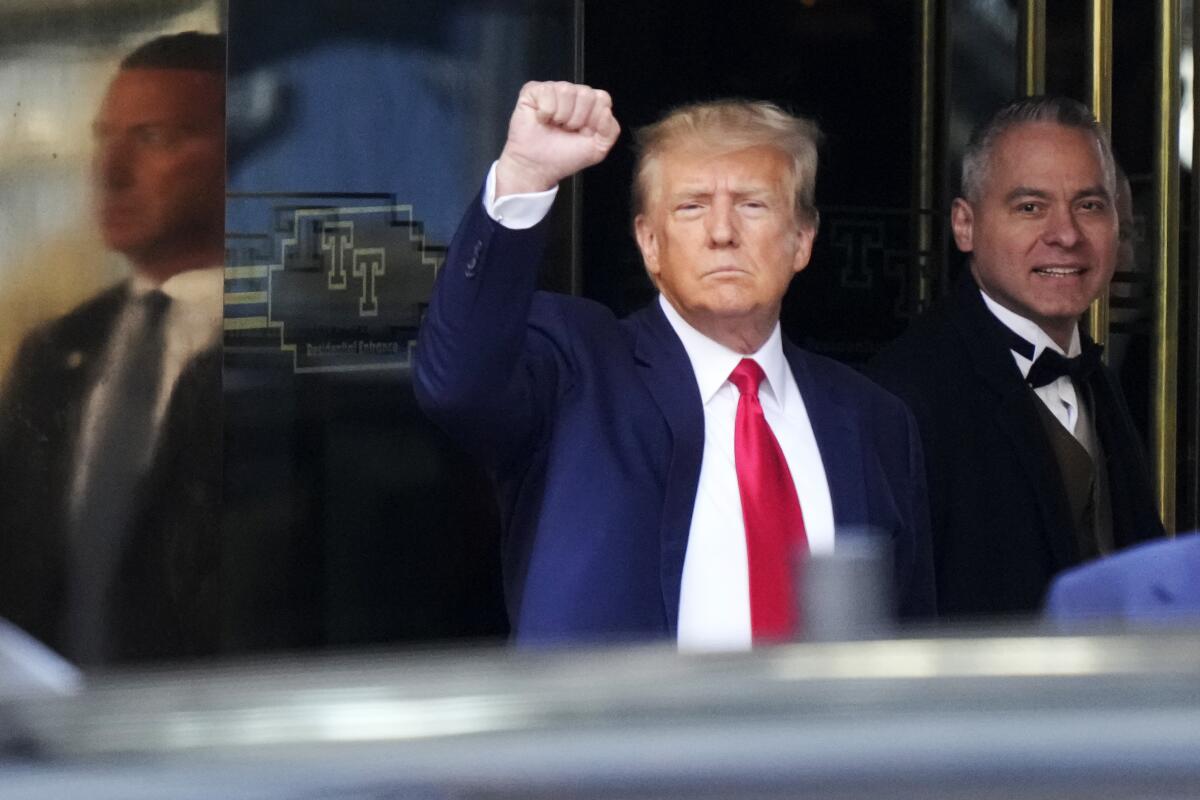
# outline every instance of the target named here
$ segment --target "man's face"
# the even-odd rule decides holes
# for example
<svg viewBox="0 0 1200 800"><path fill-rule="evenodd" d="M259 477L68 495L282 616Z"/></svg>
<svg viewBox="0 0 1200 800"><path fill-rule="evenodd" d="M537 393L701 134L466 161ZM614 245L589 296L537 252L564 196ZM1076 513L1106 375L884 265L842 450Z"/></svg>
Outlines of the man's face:
<svg viewBox="0 0 1200 800"><path fill-rule="evenodd" d="M224 94L221 76L197 70L136 68L121 70L111 83L94 123L95 149L94 166L100 226L107 246L128 256L134 263L153 270L157 265L176 261L184 254L221 249L224 211Z"/></svg>
<svg viewBox="0 0 1200 800"><path fill-rule="evenodd" d="M760 146L722 154L686 149L669 150L659 159L657 184L650 189L646 212L636 219L637 240L647 267L664 296L692 326L703 332L740 320L773 326L789 282L809 261L815 228L796 223L790 158L776 148Z"/></svg>
<svg viewBox="0 0 1200 800"><path fill-rule="evenodd" d="M1106 184L1100 145L1087 132L1051 123L1021 123L1002 134L995 144L979 197L973 202L957 199L952 210L952 224L958 249L971 254L971 271L978 285L999 304L1035 322L1061 345L1068 340L1080 315L1109 284L1117 257L1118 225L1111 187Z"/></svg>

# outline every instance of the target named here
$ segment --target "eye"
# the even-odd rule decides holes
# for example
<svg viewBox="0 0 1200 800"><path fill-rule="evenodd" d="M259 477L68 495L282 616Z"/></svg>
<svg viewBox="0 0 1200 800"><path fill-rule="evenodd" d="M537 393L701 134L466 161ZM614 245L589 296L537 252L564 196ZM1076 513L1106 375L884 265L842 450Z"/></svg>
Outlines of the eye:
<svg viewBox="0 0 1200 800"><path fill-rule="evenodd" d="M767 200L755 198L748 198L737 203L737 208L740 213L747 218L752 219L762 217L769 214L771 210L771 205Z"/></svg>
<svg viewBox="0 0 1200 800"><path fill-rule="evenodd" d="M156 147L169 147L175 144L178 138L174 131L162 126L144 126L137 129L136 134L137 141L141 144Z"/></svg>
<svg viewBox="0 0 1200 800"><path fill-rule="evenodd" d="M1102 212L1107 208L1107 204L1103 200L1097 199L1088 199L1083 201L1078 205L1081 210L1092 212Z"/></svg>
<svg viewBox="0 0 1200 800"><path fill-rule="evenodd" d="M1036 213L1039 209L1039 205L1034 202L1029 201L1018 204L1017 209L1021 214L1031 214Z"/></svg>

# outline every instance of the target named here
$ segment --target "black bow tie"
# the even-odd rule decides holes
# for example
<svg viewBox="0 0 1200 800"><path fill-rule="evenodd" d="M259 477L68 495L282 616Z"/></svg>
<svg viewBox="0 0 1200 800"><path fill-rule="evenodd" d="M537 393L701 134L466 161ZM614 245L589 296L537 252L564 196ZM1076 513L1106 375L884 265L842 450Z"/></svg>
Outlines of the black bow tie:
<svg viewBox="0 0 1200 800"><path fill-rule="evenodd" d="M1069 358L1050 348L1045 348L1032 365L1026 376L1026 382L1034 389L1047 385L1064 376L1084 382L1098 368L1103 347L1085 338L1081 343L1081 353L1077 356ZM1010 349L1032 361L1035 348L1033 344L1007 328Z"/></svg>

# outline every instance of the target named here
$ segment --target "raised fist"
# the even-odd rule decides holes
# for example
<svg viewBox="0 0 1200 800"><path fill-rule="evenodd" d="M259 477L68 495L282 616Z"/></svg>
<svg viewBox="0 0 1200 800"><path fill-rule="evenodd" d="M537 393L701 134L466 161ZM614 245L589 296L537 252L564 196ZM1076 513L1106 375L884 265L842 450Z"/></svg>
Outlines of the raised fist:
<svg viewBox="0 0 1200 800"><path fill-rule="evenodd" d="M507 139L496 169L496 196L544 191L554 187L561 180L603 160L619 136L620 127L612 113L612 101L607 92L586 86L564 82L531 82L523 85L510 121Z"/></svg>

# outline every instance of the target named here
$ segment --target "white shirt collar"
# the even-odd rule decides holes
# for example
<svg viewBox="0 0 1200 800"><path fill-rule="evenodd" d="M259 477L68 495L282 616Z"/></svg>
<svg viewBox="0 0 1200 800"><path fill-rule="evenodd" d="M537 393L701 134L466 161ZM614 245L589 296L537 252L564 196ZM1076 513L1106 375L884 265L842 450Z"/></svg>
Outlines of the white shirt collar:
<svg viewBox="0 0 1200 800"><path fill-rule="evenodd" d="M1009 329L1034 345L1033 359L1027 359L1022 355L1013 351L1023 377L1027 375L1032 364L1045 348L1049 348L1070 358L1080 354L1081 346L1078 324L1074 326L1068 350L1064 352L1060 346L1034 322L997 303L985 292L980 290L984 303L994 316Z"/></svg>
<svg viewBox="0 0 1200 800"><path fill-rule="evenodd" d="M691 363L700 392L702 403L707 405L719 389L725 384L733 370L743 358L753 358L764 371L765 379L759 393L769 394L782 410L784 402L783 382L788 368L783 352L780 325L777 321L769 337L759 350L748 356L737 352L704 335L689 324L660 292L659 303L670 325L680 339Z"/></svg>
<svg viewBox="0 0 1200 800"><path fill-rule="evenodd" d="M184 364L195 355L219 342L223 326L224 286L224 266L218 266L189 270L178 274L161 283L134 270L130 282L130 293L136 299L155 289L162 291L173 300L165 318L167 355L178 365ZM178 366L172 366L167 371L177 371Z"/></svg>
<svg viewBox="0 0 1200 800"><path fill-rule="evenodd" d="M223 297L224 279L224 266L216 265L211 267L189 270L175 275L162 283L136 270L132 273L131 284L131 292L136 298L158 288L173 300L189 304L196 303L207 304L214 308L219 308L222 302L213 303L214 297Z"/></svg>

